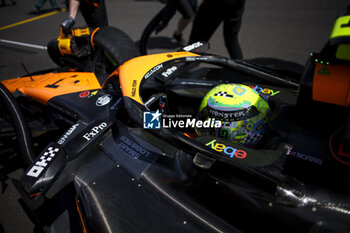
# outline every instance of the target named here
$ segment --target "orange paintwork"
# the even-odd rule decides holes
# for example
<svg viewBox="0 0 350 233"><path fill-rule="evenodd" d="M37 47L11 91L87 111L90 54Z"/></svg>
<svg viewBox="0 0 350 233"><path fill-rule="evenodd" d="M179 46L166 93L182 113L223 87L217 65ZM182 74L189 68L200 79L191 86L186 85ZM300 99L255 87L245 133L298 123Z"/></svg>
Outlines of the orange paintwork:
<svg viewBox="0 0 350 233"><path fill-rule="evenodd" d="M139 94L139 86L144 76L154 67L158 65L167 61L183 57L196 56L200 55L188 52L175 52L173 53L166 53L156 54L138 57L134 59L130 60L126 62L118 68L117 72L119 73L119 79L122 90L123 96L129 97L142 105L143 103Z"/></svg>
<svg viewBox="0 0 350 233"><path fill-rule="evenodd" d="M93 37L94 37L96 32L101 28L99 27L97 27L92 33L90 39L91 46L94 51L95 49L93 41Z"/></svg>
<svg viewBox="0 0 350 233"><path fill-rule="evenodd" d="M88 90L92 90L101 89L101 86L98 81L94 73L82 72L68 72L64 73L50 73L42 75L38 75L29 77L24 77L2 81L2 84L8 88L10 92L14 92L18 90L24 94L37 101L46 104L52 98L56 96Z"/></svg>
<svg viewBox="0 0 350 233"><path fill-rule="evenodd" d="M76 207L80 218L83 230L83 233L87 233L87 232L84 222L82 214L79 207L78 201L76 199Z"/></svg>
<svg viewBox="0 0 350 233"><path fill-rule="evenodd" d="M325 65L317 63L315 69L313 85L313 100L344 106L350 106L350 66L330 65ZM320 72L321 69L329 69L325 72Z"/></svg>

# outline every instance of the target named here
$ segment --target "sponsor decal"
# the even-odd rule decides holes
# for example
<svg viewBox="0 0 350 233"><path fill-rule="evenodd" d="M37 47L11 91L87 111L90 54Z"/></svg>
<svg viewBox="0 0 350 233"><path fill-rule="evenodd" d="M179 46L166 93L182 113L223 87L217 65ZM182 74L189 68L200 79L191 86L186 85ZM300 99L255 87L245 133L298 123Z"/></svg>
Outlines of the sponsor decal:
<svg viewBox="0 0 350 233"><path fill-rule="evenodd" d="M271 89L267 88L260 87L257 85L255 86L248 86L250 87L256 91L256 92L260 94L260 93L265 94L271 96L272 96L276 95L280 93L280 91L275 91Z"/></svg>
<svg viewBox="0 0 350 233"><path fill-rule="evenodd" d="M239 121L243 120L257 116L260 112L259 111L255 106L253 106L239 110L233 111L218 111L215 109L208 107L207 107L203 113L204 114L206 114L211 117L218 119L224 119L224 120L228 119L231 121ZM207 112L207 113L205 112L206 110Z"/></svg>
<svg viewBox="0 0 350 233"><path fill-rule="evenodd" d="M107 127L109 125L105 122L103 122L98 125L92 128L90 132L84 134L83 137L86 141L90 141L92 139Z"/></svg>
<svg viewBox="0 0 350 233"><path fill-rule="evenodd" d="M325 66L321 68L317 73L317 74L321 75L325 75L329 76L330 74L330 72L327 66Z"/></svg>
<svg viewBox="0 0 350 233"><path fill-rule="evenodd" d="M79 95L80 98L85 98L89 96L90 95L90 91L83 91L85 92L81 92Z"/></svg>
<svg viewBox="0 0 350 233"><path fill-rule="evenodd" d="M350 154L348 153L349 151L348 146L344 145L346 143L342 142L341 143L338 149L337 153L338 155L346 158L350 158Z"/></svg>
<svg viewBox="0 0 350 233"><path fill-rule="evenodd" d="M204 43L198 42L191 44L183 48L183 50L188 52L196 49L204 45L202 44Z"/></svg>
<svg viewBox="0 0 350 233"><path fill-rule="evenodd" d="M246 93L246 89L240 86L235 86L232 91L237 95L240 96L244 95Z"/></svg>
<svg viewBox="0 0 350 233"><path fill-rule="evenodd" d="M306 161L311 162L316 164L321 165L323 164L323 160L319 158L309 155L298 152L292 151L292 147L288 145L285 147L287 150L286 154L292 157L300 159Z"/></svg>
<svg viewBox="0 0 350 233"><path fill-rule="evenodd" d="M233 95L229 95L226 91L219 91L219 92L214 94L214 96L220 96L228 98L233 98L234 96Z"/></svg>
<svg viewBox="0 0 350 233"><path fill-rule="evenodd" d="M163 64L159 64L161 65L158 65L154 67L149 71L148 71L144 77L144 79L147 79L153 74L159 70L163 68Z"/></svg>
<svg viewBox="0 0 350 233"><path fill-rule="evenodd" d="M235 121L246 118L246 114L247 110L245 109L232 112L228 112L218 111L214 109L210 108L209 107L209 112L210 116L212 116L216 118L225 119L235 119Z"/></svg>
<svg viewBox="0 0 350 233"><path fill-rule="evenodd" d="M197 56L195 57L186 57L185 60L188 61L192 62L195 61L204 61L204 62L208 61L208 58L207 57Z"/></svg>
<svg viewBox="0 0 350 233"><path fill-rule="evenodd" d="M171 128L219 128L222 126L222 122L214 119L215 118L209 118L205 121L196 119L191 116L193 115L185 114L177 114L171 115L161 114L158 109L156 112L144 112L143 117L143 125L144 129L150 129Z"/></svg>
<svg viewBox="0 0 350 233"><path fill-rule="evenodd" d="M202 82L204 83L198 82L187 81L189 82L186 81L185 83L184 81L179 83L182 85L189 85L204 86L214 86L213 84L209 83L208 83Z"/></svg>
<svg viewBox="0 0 350 233"><path fill-rule="evenodd" d="M231 158L245 159L247 157L247 153L245 151L237 149L233 147L229 146L227 146L224 144L219 143L214 139L205 145L219 152L222 152L227 155Z"/></svg>
<svg viewBox="0 0 350 233"><path fill-rule="evenodd" d="M132 85L132 91L131 95L133 98L136 94L137 88L137 80L133 80Z"/></svg>
<svg viewBox="0 0 350 233"><path fill-rule="evenodd" d="M80 124L76 124L72 126L71 126L62 137L58 140L58 144L62 145L67 139L75 130L79 125Z"/></svg>
<svg viewBox="0 0 350 233"><path fill-rule="evenodd" d="M171 74L177 70L177 67L175 66L172 67L167 69L166 71L162 72L162 76L167 77L171 75Z"/></svg>
<svg viewBox="0 0 350 233"><path fill-rule="evenodd" d="M191 61L196 61L196 57L186 57L185 60L188 61L193 62Z"/></svg>
<svg viewBox="0 0 350 233"><path fill-rule="evenodd" d="M32 167L26 174L28 176L36 178L39 176L52 160L56 155L59 150L59 148L52 147L48 147L46 151L40 157L35 163Z"/></svg>
<svg viewBox="0 0 350 233"><path fill-rule="evenodd" d="M151 154L150 153L149 151L145 149L137 143L134 142L128 138L124 136L123 136L119 139L122 141L119 145L118 143L119 148L120 148L127 153L136 159L138 159L141 157L139 156L147 157Z"/></svg>
<svg viewBox="0 0 350 233"><path fill-rule="evenodd" d="M98 90L94 91L91 92L89 97L95 96L98 92Z"/></svg>
<svg viewBox="0 0 350 233"><path fill-rule="evenodd" d="M82 98L89 98L95 96L98 92L98 90L94 91L91 92L89 91L84 91L80 93L79 92L79 97Z"/></svg>
<svg viewBox="0 0 350 233"><path fill-rule="evenodd" d="M112 100L112 96L109 94L105 95L104 95L100 97L96 100L96 106L100 106L99 107L107 105Z"/></svg>

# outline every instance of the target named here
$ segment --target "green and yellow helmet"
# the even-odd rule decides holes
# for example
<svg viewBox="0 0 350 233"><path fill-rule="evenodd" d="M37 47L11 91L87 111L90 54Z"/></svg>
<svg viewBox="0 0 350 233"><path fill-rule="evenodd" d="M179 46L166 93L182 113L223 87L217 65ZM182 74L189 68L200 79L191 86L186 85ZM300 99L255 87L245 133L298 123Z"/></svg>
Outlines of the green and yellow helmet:
<svg viewBox="0 0 350 233"><path fill-rule="evenodd" d="M202 120L206 120L209 118L221 121L221 127L212 129L205 132L206 133L229 140L233 142L243 144L247 146L257 144L262 137L270 110L267 101L260 96L255 90L247 86L239 84L221 84L210 90L203 99L199 109L199 116ZM199 135L205 131L198 131Z"/></svg>

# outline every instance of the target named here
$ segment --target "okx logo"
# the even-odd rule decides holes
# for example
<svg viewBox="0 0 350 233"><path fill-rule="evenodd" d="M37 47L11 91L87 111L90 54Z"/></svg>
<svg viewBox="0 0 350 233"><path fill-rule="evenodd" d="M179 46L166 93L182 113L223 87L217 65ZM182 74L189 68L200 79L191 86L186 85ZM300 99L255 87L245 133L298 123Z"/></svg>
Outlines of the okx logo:
<svg viewBox="0 0 350 233"><path fill-rule="evenodd" d="M161 114L158 109L156 112L144 112L143 115L143 128L146 129L160 129L161 127Z"/></svg>

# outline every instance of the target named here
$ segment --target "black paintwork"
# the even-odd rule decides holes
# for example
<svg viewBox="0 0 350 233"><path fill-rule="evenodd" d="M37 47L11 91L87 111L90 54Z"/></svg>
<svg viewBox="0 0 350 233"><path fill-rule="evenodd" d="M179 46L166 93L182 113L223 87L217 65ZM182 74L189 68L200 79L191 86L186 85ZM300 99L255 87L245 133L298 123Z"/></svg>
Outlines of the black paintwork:
<svg viewBox="0 0 350 233"><path fill-rule="evenodd" d="M169 100L169 110L176 111L186 107L195 111L201 99L212 86L225 81L268 87L281 92L277 95L268 98L272 113L264 141L255 148L249 148L215 139L219 142L246 151L250 157L242 163L236 158L231 159L226 155L212 150L205 145L215 138L203 136L192 140L175 130L145 131L142 127L142 112L146 108L126 97L122 100L120 94L101 89L97 95L89 98L80 98L78 93L56 97L51 100L48 106L55 121L69 125L80 124L70 133L66 133L56 139L60 141L66 134L64 141L60 146L65 153L61 153L54 163L45 170L43 177L52 177L39 185L33 185L24 175L17 187L24 196L32 193L36 189L41 189L41 194L32 198L25 197L26 204L37 217L37 223L52 231L76 232L76 229L83 230L72 205L76 200L79 204L84 225L89 232L253 232L263 229L270 232L346 232L350 230L349 222L350 218L349 183L347 168L335 162L330 155L326 143L327 137L311 130L302 128L295 120L297 96L297 89L262 81L253 77L221 69L199 69L189 66L187 71L176 74L179 78L170 83L149 78L149 84L144 84L143 94L147 100L153 90L167 92ZM109 103L100 107L96 105L97 98L106 95L114 96ZM202 85L203 79L197 82L194 78L184 86L182 78L189 76L194 77L206 77L209 85ZM68 211L49 211L48 207L58 210L63 199L68 205L61 205ZM321 164L315 163L310 157L322 160Z"/></svg>

